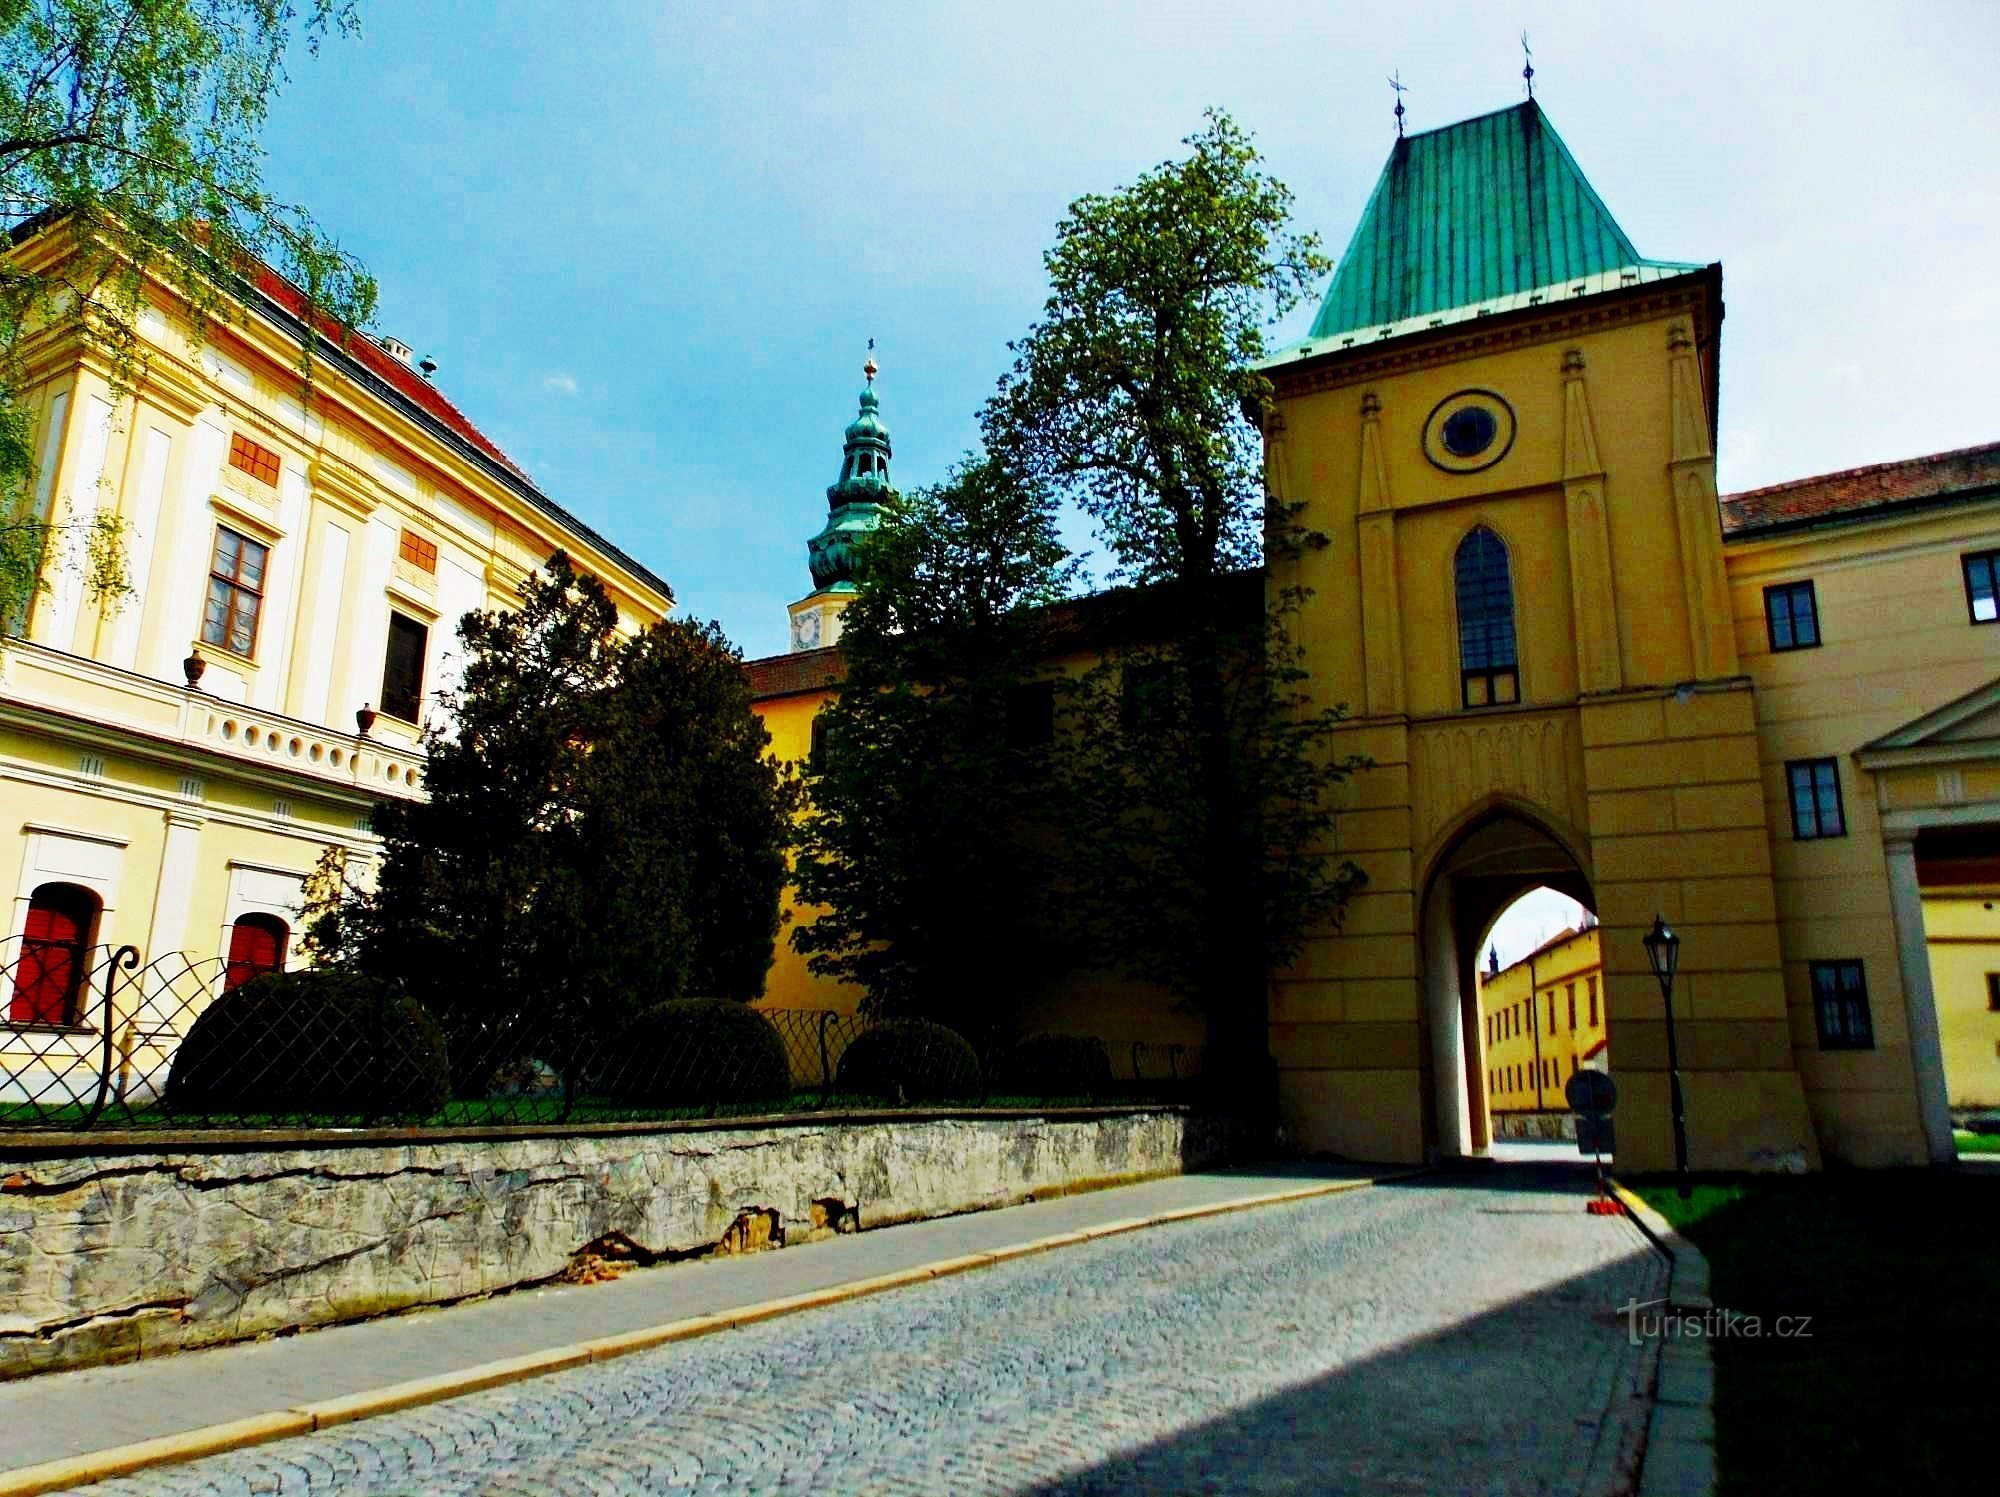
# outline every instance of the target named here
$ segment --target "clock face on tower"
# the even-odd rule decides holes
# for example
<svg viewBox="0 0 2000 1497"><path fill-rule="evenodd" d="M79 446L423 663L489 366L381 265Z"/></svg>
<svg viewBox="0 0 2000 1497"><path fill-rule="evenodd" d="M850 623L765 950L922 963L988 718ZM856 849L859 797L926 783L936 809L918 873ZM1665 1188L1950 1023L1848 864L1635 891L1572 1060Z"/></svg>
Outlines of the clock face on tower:
<svg viewBox="0 0 2000 1497"><path fill-rule="evenodd" d="M801 650L817 648L821 635L821 622L818 610L808 610L795 616L792 621L792 636L794 647Z"/></svg>

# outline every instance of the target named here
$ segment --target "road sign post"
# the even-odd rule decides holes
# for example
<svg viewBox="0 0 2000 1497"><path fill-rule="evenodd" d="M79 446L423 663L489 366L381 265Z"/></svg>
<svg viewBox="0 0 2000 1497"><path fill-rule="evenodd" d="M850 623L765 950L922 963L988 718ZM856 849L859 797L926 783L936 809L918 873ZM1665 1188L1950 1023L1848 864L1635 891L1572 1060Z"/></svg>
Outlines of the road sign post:
<svg viewBox="0 0 2000 1497"><path fill-rule="evenodd" d="M1593 1155L1597 1184L1597 1196L1586 1205L1592 1215L1619 1215L1624 1208L1606 1192L1602 1162L1604 1154L1615 1152L1615 1136L1612 1115L1617 1099L1617 1090L1609 1075L1596 1070L1578 1070L1565 1085L1565 1097L1575 1116L1578 1148Z"/></svg>

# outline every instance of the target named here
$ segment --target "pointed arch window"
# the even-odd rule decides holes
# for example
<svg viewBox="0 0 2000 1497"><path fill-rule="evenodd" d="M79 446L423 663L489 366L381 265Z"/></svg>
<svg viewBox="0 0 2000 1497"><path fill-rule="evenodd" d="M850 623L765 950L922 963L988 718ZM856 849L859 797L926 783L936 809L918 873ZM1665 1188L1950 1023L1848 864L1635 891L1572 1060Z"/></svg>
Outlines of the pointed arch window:
<svg viewBox="0 0 2000 1497"><path fill-rule="evenodd" d="M1517 703L1519 697L1517 654L1509 561L1505 545L1488 527L1478 526L1461 541L1454 560L1463 706L1468 708Z"/></svg>
<svg viewBox="0 0 2000 1497"><path fill-rule="evenodd" d="M90 950L102 903L90 890L69 883L47 883L33 890L13 974L13 986L7 1017L11 1024L66 1026L77 1024L89 963Z"/></svg>

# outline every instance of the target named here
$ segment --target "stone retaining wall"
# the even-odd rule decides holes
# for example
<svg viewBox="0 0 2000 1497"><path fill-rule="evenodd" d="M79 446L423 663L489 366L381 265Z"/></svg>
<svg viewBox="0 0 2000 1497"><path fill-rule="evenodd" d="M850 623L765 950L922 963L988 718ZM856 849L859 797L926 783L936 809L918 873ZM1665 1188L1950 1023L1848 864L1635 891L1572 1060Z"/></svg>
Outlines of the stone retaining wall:
<svg viewBox="0 0 2000 1497"><path fill-rule="evenodd" d="M606 1134L219 1148L198 1138L57 1157L0 1159L0 1378L120 1360L464 1298L593 1270L598 1257L645 1262L789 1245L831 1234L1012 1203L1081 1188L1171 1174L1217 1162L1228 1152L1228 1125L1167 1108L747 1123Z"/></svg>

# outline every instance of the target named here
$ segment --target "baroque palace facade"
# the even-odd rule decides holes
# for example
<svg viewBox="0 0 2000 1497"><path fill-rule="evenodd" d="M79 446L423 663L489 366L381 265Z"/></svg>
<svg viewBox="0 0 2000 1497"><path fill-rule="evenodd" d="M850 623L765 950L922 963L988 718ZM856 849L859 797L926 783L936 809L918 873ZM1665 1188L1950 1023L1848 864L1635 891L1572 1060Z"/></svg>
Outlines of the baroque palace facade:
<svg viewBox="0 0 2000 1497"><path fill-rule="evenodd" d="M1673 999L1694 1167L1782 1169L1951 1159L1953 1109L2000 1104L2000 545L2000 444L1719 496L1715 461L1722 267L1641 257L1534 101L1397 141L1307 337L1267 361L1276 399L1265 429L1269 489L1331 544L1272 570L1264 585L1312 589L1297 625L1319 701L1350 709L1342 749L1371 756L1338 820L1338 849L1370 874L1340 929L1318 932L1293 968L1273 974L1271 1043L1289 1132L1305 1148L1404 1162L1484 1151L1501 1095L1475 970L1495 918L1524 891L1552 886L1587 906L1600 1007L1590 1042L1615 1059L1620 1162L1637 1170L1671 1166L1666 1022L1640 938L1660 914L1683 938ZM841 671L831 623L851 582L828 562L827 535L866 527L853 426L827 529L813 544L815 590L791 611L818 616L790 655L750 663L760 708L780 753L800 758ZM1128 990L1092 983L1033 1000L1038 1020L1123 1041L1187 1022ZM817 980L781 946L768 1001L852 1006L858 994ZM870 388L862 435L886 489L889 444Z"/></svg>
<svg viewBox="0 0 2000 1497"><path fill-rule="evenodd" d="M456 681L455 623L466 610L514 605L519 582L560 547L605 582L628 629L663 617L672 603L666 584L556 506L446 399L394 339L318 345L309 393L299 375L303 302L293 288L269 273L195 346L166 291L140 317L144 367L124 393L73 325L48 328L32 350L40 515L78 520L106 508L123 518L130 596L100 604L55 554L40 592L0 638L0 877L7 900L0 1047L33 1055L60 1086L64 1058L101 1042L103 963L91 954L130 943L147 963L183 951L194 969L230 982L295 958L301 883L327 845L371 857L370 808L381 798L421 794L421 731L438 694ZM16 244L13 254L46 265L60 260L70 243L60 223ZM148 1044L147 1013L120 1011L121 1044Z"/></svg>

